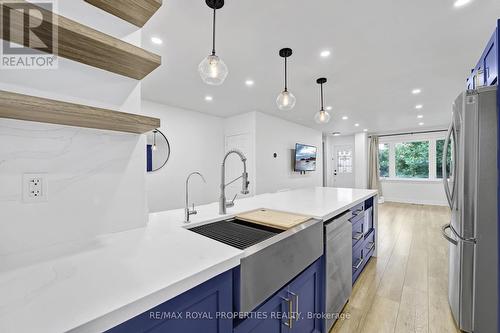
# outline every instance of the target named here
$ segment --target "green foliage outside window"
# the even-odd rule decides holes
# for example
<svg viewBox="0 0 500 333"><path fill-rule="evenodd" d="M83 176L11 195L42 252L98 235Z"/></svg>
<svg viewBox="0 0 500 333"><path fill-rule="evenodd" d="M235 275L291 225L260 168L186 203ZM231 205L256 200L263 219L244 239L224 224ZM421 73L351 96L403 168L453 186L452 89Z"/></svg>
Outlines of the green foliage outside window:
<svg viewBox="0 0 500 333"><path fill-rule="evenodd" d="M436 143L436 177L439 178L443 178L442 167L443 153L445 140L437 140ZM448 175L450 174L451 164L451 156L452 152L451 141L448 146L447 155L447 163L446 170Z"/></svg>
<svg viewBox="0 0 500 333"><path fill-rule="evenodd" d="M429 178L429 141L421 141L417 142L397 143L395 149L395 157L396 177L401 178Z"/></svg>
<svg viewBox="0 0 500 333"><path fill-rule="evenodd" d="M379 176L382 177L389 177L389 144L379 144Z"/></svg>

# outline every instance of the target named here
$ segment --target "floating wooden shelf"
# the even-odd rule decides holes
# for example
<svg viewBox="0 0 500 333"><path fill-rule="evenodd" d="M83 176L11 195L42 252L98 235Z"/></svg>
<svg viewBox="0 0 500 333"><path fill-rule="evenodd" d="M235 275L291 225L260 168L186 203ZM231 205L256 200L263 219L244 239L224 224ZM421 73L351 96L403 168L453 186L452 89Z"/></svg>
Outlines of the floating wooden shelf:
<svg viewBox="0 0 500 333"><path fill-rule="evenodd" d="M162 0L85 0L86 2L99 8L109 13L133 24L139 27L143 27L144 25L162 5Z"/></svg>
<svg viewBox="0 0 500 333"><path fill-rule="evenodd" d="M9 92L0 90L0 118L6 118L47 123L81 127L99 129L141 134L160 127L160 119L99 108L32 96Z"/></svg>
<svg viewBox="0 0 500 333"><path fill-rule="evenodd" d="M23 38L23 45L27 47L31 45L37 45L37 38L47 45L51 45L53 38L50 27L54 27L58 33L57 44L57 55L69 59L118 74L140 80L162 64L160 56L76 22L38 7L38 8L47 18L37 30L37 34L30 33L28 38ZM23 36L24 24L20 14L14 14L9 19L11 24L6 26L1 37L5 40L15 42L19 41L11 40L12 36ZM24 11L24 22L41 22L35 11ZM1 3L4 8L13 9L12 2ZM17 0L13 3L19 4L34 5L22 0ZM5 20L7 13L13 11L3 10L4 16Z"/></svg>

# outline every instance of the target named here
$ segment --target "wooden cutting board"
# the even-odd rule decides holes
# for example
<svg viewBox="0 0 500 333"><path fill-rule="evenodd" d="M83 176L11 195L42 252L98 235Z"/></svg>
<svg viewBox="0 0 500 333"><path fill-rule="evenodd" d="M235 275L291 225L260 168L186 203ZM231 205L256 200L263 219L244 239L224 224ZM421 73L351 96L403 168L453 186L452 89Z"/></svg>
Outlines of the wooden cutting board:
<svg viewBox="0 0 500 333"><path fill-rule="evenodd" d="M243 213L236 216L238 219L249 222L267 226L283 230L286 230L305 222L311 219L311 217L303 215L273 210L267 209L260 209Z"/></svg>

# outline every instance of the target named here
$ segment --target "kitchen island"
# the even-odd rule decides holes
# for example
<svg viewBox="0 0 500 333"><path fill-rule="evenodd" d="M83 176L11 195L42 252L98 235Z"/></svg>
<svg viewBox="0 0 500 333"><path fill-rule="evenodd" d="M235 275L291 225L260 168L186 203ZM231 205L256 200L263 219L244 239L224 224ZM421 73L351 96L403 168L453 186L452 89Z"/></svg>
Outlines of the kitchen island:
<svg viewBox="0 0 500 333"><path fill-rule="evenodd" d="M238 266L244 252L192 232L185 228L183 209L151 214L147 227L98 237L91 241L79 244L63 245L46 250L50 255L36 254L44 260L24 259L31 264L0 271L0 332L60 332L64 331L85 332L100 332L111 328L184 293L205 282ZM328 188L316 187L262 195L237 200L233 208L228 209L227 215L218 215L218 202L197 207L198 214L192 217L191 226L224 219L239 213L260 208L272 209L307 215L326 221L375 196L378 192L371 190ZM17 258L5 258L7 264ZM374 224L378 223L374 212Z"/></svg>

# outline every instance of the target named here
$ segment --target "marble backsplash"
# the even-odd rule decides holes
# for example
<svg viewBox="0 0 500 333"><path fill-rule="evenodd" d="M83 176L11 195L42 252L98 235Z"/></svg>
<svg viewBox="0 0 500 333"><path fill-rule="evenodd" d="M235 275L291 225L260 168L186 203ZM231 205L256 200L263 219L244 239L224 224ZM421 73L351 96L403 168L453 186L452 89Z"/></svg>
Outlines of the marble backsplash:
<svg viewBox="0 0 500 333"><path fill-rule="evenodd" d="M120 231L145 226L148 214L145 184L145 137L140 135L4 119L0 119L0 261L2 256L24 253L66 242L83 241L100 234ZM24 173L45 173L48 181L48 201L40 203L24 203L22 193L22 181Z"/></svg>

